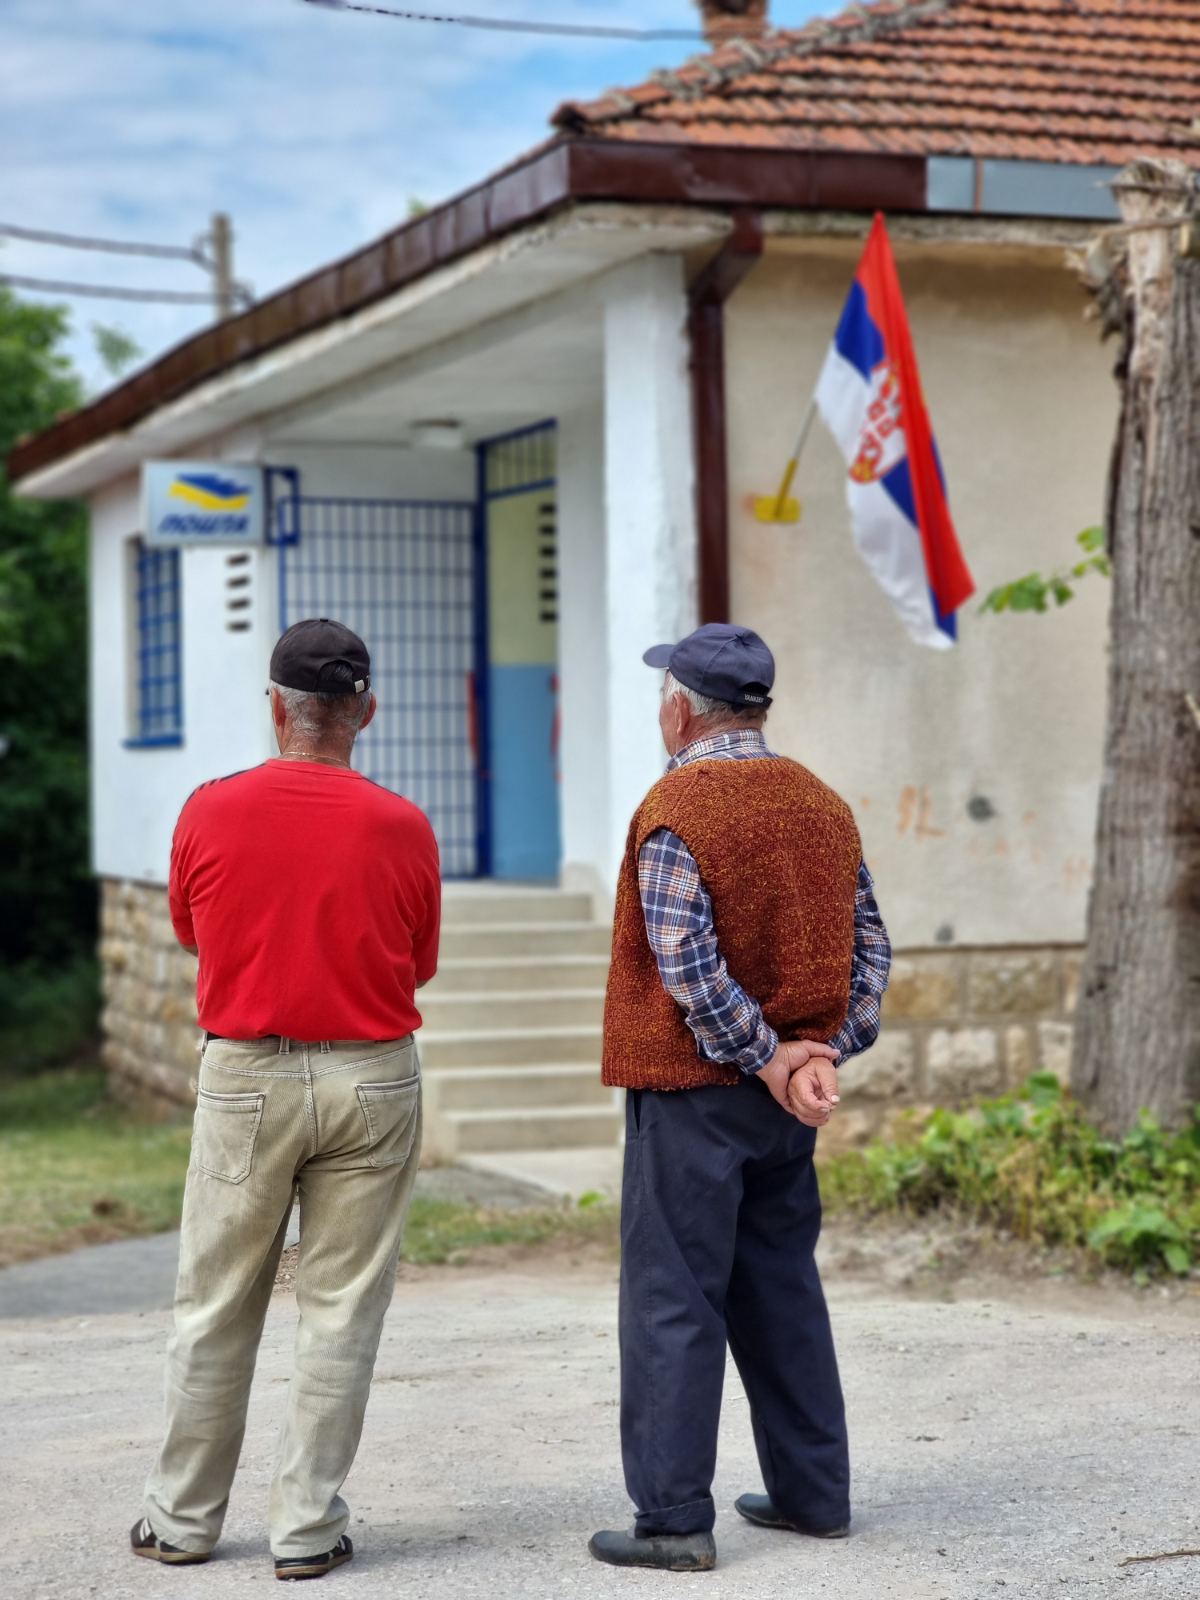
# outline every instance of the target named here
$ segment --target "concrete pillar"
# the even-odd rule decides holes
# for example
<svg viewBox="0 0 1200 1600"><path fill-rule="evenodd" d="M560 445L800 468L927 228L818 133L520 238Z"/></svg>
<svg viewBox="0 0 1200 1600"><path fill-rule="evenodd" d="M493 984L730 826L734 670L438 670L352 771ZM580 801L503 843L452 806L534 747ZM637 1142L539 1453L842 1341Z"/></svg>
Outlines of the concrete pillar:
<svg viewBox="0 0 1200 1600"><path fill-rule="evenodd" d="M606 583L604 486L604 416L599 397L588 409L559 416L557 443L560 613L559 656L562 887L587 892L603 904L610 890L607 880L609 784L607 650L605 596Z"/></svg>
<svg viewBox="0 0 1200 1600"><path fill-rule="evenodd" d="M641 663L642 652L651 644L677 639L696 626L696 550L693 439L686 330L687 302L682 258L658 254L631 264L612 276L605 302L604 464L607 579L604 607L608 690L606 713L609 781L605 877L614 885L632 812L663 769L665 759L657 722L661 676Z"/></svg>

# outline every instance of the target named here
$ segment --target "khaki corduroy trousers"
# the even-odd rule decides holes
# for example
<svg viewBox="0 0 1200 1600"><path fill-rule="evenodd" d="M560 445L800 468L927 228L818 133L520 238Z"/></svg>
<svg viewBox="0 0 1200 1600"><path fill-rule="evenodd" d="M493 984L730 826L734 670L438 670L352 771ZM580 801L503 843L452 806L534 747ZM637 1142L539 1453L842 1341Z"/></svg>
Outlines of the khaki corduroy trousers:
<svg viewBox="0 0 1200 1600"><path fill-rule="evenodd" d="M270 1543L275 1557L307 1557L331 1550L347 1526L350 1513L339 1492L356 1453L386 1309L392 1297L398 1255L418 1164L421 1120L419 1066L412 1037L375 1043L207 1040L203 1054L183 1215L174 1329L167 1354L165 1442L147 1485L144 1513L157 1537L186 1550L206 1554L220 1535L243 1438L256 1355L296 1192L300 1208L295 1360L270 1498Z"/></svg>

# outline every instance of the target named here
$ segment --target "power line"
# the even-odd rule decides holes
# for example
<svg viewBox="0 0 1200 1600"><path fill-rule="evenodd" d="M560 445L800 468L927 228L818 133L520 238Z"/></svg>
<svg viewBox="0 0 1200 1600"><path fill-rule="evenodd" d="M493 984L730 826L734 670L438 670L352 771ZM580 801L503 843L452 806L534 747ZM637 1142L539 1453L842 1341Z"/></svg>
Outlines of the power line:
<svg viewBox="0 0 1200 1600"><path fill-rule="evenodd" d="M351 0L302 0L307 4L332 10L356 12L411 22L452 25L475 29L535 35L645 42L683 41L700 42L704 40L703 31L696 29L648 29L563 23L548 23L467 15L449 15L397 9Z"/></svg>
<svg viewBox="0 0 1200 1600"><path fill-rule="evenodd" d="M68 234L0 222L0 236L70 248L187 261L209 266L209 261L198 248L137 242L121 241Z"/></svg>
<svg viewBox="0 0 1200 1600"><path fill-rule="evenodd" d="M44 293L101 298L149 303L212 305L216 297L214 292L195 292L119 287L85 284L18 275L0 274L0 286L29 289Z"/></svg>

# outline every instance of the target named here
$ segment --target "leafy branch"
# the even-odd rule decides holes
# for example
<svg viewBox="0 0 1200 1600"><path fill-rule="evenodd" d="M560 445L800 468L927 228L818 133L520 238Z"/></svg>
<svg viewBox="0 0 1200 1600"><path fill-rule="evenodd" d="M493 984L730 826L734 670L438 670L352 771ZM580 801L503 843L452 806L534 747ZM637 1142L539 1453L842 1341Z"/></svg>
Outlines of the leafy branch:
<svg viewBox="0 0 1200 1600"><path fill-rule="evenodd" d="M1059 608L1074 598L1076 583L1094 572L1106 577L1111 576L1111 563L1104 549L1104 529L1094 525L1082 531L1075 539L1085 556L1069 568L1046 575L1035 572L993 589L987 596L980 607L981 612L1046 612L1051 598Z"/></svg>

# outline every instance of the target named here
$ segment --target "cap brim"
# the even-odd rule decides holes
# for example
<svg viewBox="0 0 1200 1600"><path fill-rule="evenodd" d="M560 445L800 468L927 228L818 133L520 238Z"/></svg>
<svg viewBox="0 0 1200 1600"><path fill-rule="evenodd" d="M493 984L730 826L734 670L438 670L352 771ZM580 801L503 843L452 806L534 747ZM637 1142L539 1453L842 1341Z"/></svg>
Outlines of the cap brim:
<svg viewBox="0 0 1200 1600"><path fill-rule="evenodd" d="M650 648L644 653L642 658L644 663L653 668L664 669L668 667L675 648L674 644L661 644Z"/></svg>

